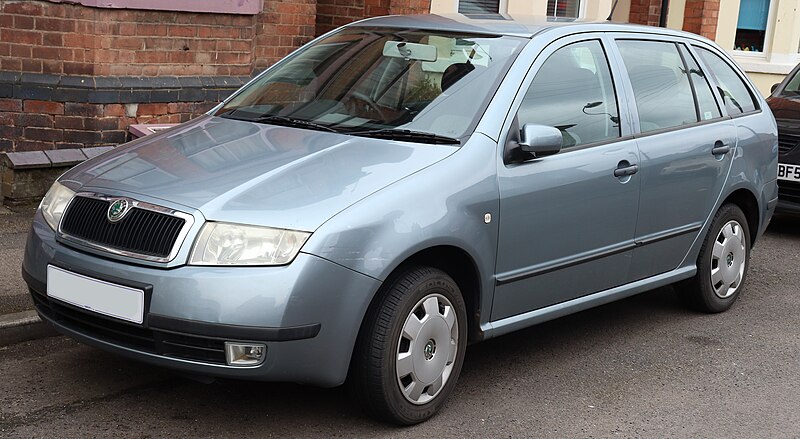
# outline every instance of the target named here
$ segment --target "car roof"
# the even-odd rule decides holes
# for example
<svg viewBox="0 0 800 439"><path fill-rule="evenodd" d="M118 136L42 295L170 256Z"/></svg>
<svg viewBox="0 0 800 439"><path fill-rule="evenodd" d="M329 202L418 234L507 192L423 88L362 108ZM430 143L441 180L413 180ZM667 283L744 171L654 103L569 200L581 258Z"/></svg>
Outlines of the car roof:
<svg viewBox="0 0 800 439"><path fill-rule="evenodd" d="M589 21L529 15L485 14L474 15L452 14L422 14L420 15L395 15L370 18L351 23L348 27L378 27L416 29L433 29L442 31L514 36L527 38L531 38L538 34L551 29L561 29L573 32L601 31L636 32L687 37L699 40L709 41L695 34L664 28L606 21Z"/></svg>

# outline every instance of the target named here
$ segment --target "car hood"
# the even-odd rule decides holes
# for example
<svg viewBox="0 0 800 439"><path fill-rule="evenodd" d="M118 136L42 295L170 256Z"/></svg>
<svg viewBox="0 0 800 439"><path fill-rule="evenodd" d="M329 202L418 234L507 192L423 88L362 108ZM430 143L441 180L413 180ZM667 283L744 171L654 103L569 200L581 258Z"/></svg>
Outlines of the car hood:
<svg viewBox="0 0 800 439"><path fill-rule="evenodd" d="M337 213L370 194L442 159L455 152L458 148L451 146L420 144L350 136L341 134L267 125L209 116L204 116L172 129L137 140L75 167L60 179L81 190L115 194L123 193L158 199L197 209L209 220L226 221L308 231L312 231Z"/></svg>

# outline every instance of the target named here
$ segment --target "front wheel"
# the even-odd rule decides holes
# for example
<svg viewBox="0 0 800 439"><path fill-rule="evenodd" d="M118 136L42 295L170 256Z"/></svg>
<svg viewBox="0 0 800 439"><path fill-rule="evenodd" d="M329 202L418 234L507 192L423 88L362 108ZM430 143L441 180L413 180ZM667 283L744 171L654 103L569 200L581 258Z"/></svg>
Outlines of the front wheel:
<svg viewBox="0 0 800 439"><path fill-rule="evenodd" d="M415 424L431 418L444 403L457 381L463 362L467 339L466 308L459 287L452 278L440 270L428 267L412 267L390 280L382 291L377 302L367 315L358 338L352 365L351 385L355 397L366 412L380 419L403 425Z"/></svg>
<svg viewBox="0 0 800 439"><path fill-rule="evenodd" d="M750 245L751 241L747 219L739 207L732 204L724 204L715 216L699 255L697 265L698 272L695 277L682 283L679 287L682 294L689 303L702 311L714 313L725 311L730 308L739 296L744 284L749 264Z"/></svg>

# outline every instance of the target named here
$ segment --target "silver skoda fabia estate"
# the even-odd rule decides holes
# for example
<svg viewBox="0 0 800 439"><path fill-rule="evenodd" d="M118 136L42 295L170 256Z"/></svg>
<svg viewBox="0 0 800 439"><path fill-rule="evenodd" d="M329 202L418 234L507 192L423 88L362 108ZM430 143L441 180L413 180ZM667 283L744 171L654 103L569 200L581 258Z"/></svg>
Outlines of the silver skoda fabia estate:
<svg viewBox="0 0 800 439"><path fill-rule="evenodd" d="M367 412L400 425L420 422L435 414L455 386L469 344L671 283L695 308L712 313L727 310L743 292L750 250L768 224L777 201L777 127L768 106L744 74L717 45L696 35L654 28L604 23L556 23L534 18L497 20L430 15L384 17L356 22L321 37L274 65L205 116L119 147L65 173L43 199L27 243L23 271L40 316L74 339L135 359L200 375L338 386L347 380Z"/></svg>

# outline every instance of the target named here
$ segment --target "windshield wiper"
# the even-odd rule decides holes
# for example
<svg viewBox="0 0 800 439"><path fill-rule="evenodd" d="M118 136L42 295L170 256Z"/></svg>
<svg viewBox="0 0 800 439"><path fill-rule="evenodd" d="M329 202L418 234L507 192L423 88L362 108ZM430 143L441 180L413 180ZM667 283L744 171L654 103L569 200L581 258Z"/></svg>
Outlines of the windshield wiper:
<svg viewBox="0 0 800 439"><path fill-rule="evenodd" d="M403 129L377 129L379 130L364 131L346 132L346 134L357 136L369 137L393 140L410 141L415 142L437 144L458 144L462 143L458 139L426 132Z"/></svg>
<svg viewBox="0 0 800 439"><path fill-rule="evenodd" d="M294 127L307 128L331 132L338 133L339 131L328 126L303 119L294 118L286 116L274 115L263 115L252 119L253 122L264 123L273 123L278 125Z"/></svg>
<svg viewBox="0 0 800 439"><path fill-rule="evenodd" d="M276 125L292 127L306 128L338 133L339 131L328 126L303 119L295 118L286 116L265 114L252 118L240 118L231 116L232 112L227 113L220 116L223 117L259 123L271 123Z"/></svg>

